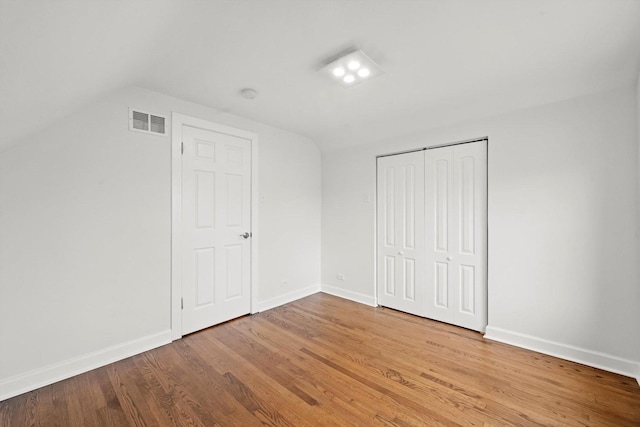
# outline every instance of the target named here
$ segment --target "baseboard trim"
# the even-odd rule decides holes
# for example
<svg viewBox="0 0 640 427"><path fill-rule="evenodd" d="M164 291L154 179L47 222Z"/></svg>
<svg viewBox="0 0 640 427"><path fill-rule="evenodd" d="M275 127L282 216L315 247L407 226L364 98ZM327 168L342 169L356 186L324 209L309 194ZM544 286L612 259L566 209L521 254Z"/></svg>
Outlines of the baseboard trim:
<svg viewBox="0 0 640 427"><path fill-rule="evenodd" d="M634 378L640 383L640 363L635 361L624 359L604 353L589 350L532 336L495 327L487 326L484 338L523 348L567 360L596 368Z"/></svg>
<svg viewBox="0 0 640 427"><path fill-rule="evenodd" d="M0 381L0 401L28 392L106 365L161 346L171 342L171 330L162 332L113 346L41 368Z"/></svg>
<svg viewBox="0 0 640 427"><path fill-rule="evenodd" d="M277 307L314 294L320 292L320 285L313 285L299 290L290 292L283 295L266 300L258 303L257 307L257 311L260 312L268 310Z"/></svg>
<svg viewBox="0 0 640 427"><path fill-rule="evenodd" d="M355 292L332 286L323 284L320 291L328 294L346 299L363 304L376 308L375 297Z"/></svg>

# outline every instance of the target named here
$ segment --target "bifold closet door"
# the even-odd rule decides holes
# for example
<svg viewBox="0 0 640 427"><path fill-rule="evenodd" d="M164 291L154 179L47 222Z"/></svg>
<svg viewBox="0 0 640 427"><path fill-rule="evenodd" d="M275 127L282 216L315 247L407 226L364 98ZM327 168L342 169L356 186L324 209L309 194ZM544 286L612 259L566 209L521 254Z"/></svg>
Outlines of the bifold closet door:
<svg viewBox="0 0 640 427"><path fill-rule="evenodd" d="M378 158L377 177L377 266L378 303L384 306L483 332L487 323L487 282L486 278L487 254L487 194L486 141L476 142Z"/></svg>
<svg viewBox="0 0 640 427"><path fill-rule="evenodd" d="M487 193L486 140L425 151L426 247L426 286L427 290L426 317L483 332L487 323L487 283L486 279L487 223Z"/></svg>
<svg viewBox="0 0 640 427"><path fill-rule="evenodd" d="M424 220L425 211L424 190L424 152L420 151L378 158L377 171L377 223L378 245L377 257L378 301L381 305L424 317L426 296L425 277L425 243Z"/></svg>

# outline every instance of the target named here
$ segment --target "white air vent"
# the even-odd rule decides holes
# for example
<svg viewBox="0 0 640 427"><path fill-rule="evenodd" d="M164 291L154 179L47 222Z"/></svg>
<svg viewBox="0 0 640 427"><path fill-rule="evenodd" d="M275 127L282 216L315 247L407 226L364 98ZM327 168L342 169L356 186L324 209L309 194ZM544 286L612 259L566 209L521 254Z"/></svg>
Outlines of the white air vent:
<svg viewBox="0 0 640 427"><path fill-rule="evenodd" d="M167 135L167 120L165 116L158 115L142 111L138 109L129 108L129 130L160 135Z"/></svg>

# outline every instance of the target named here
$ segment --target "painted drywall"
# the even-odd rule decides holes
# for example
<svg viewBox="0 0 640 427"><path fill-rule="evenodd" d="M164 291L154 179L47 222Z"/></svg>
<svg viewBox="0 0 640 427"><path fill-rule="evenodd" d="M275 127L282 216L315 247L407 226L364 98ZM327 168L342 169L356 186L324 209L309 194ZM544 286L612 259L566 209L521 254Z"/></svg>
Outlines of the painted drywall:
<svg viewBox="0 0 640 427"><path fill-rule="evenodd" d="M636 86L637 96L636 108L637 118L637 130L638 146L637 150L638 154L637 176L638 178L638 202L637 207L638 225L636 231L636 238L640 243L640 73L639 73L637 82ZM640 368L639 366L638 374L638 378L640 378ZM640 265L640 254L639 252L638 265ZM640 302L638 308L640 311Z"/></svg>
<svg viewBox="0 0 640 427"><path fill-rule="evenodd" d="M636 88L630 86L599 94L514 112L508 114L354 148L323 152L322 286L368 299L374 297L375 156L405 150L488 136L488 210L489 232L488 272L489 326L551 343L557 343L634 362L640 361L640 276L638 270L639 244L634 232L638 227L637 205L638 159ZM337 274L344 274L345 280L337 280Z"/></svg>
<svg viewBox="0 0 640 427"><path fill-rule="evenodd" d="M637 202L637 225L635 234L637 245L640 246L640 74L639 72L636 88L637 100L636 104L637 124L637 137L638 141L637 152L637 195L638 193ZM639 362L636 372L636 380L640 385L640 364ZM640 301L638 301L636 305L636 311L640 311ZM639 251L637 261L637 265L640 265L640 249Z"/></svg>
<svg viewBox="0 0 640 427"><path fill-rule="evenodd" d="M209 108L139 88L127 88L113 93L1 153L0 213L0 386L10 380L29 375L89 357L100 359L101 352L151 337L165 336L170 327L170 295L171 177L170 138L128 131L128 108L133 107L169 116L177 112L254 132L259 135L259 267L259 302L283 301L308 289L319 289L320 271L321 158L318 148L307 138Z"/></svg>

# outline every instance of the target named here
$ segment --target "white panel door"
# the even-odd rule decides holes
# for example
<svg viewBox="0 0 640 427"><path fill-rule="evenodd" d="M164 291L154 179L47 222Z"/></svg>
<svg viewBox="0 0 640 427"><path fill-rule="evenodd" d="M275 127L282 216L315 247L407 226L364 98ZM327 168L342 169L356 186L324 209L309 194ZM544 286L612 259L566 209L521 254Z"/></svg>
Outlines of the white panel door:
<svg viewBox="0 0 640 427"><path fill-rule="evenodd" d="M186 334L250 313L250 291L251 243L250 234L251 208L251 142L243 138L209 129L197 128L185 125L182 129L183 152L182 161L182 231L183 239L182 262L182 335Z"/></svg>
<svg viewBox="0 0 640 427"><path fill-rule="evenodd" d="M421 151L379 158L377 166L377 187L378 249L377 253L378 301L381 305L421 316L425 315L425 302L426 297L424 260L425 256L424 209L424 153Z"/></svg>
<svg viewBox="0 0 640 427"><path fill-rule="evenodd" d="M426 317L484 332L487 322L487 281L486 276L487 254L487 195L486 140L425 151L426 255L427 298L426 305Z"/></svg>

